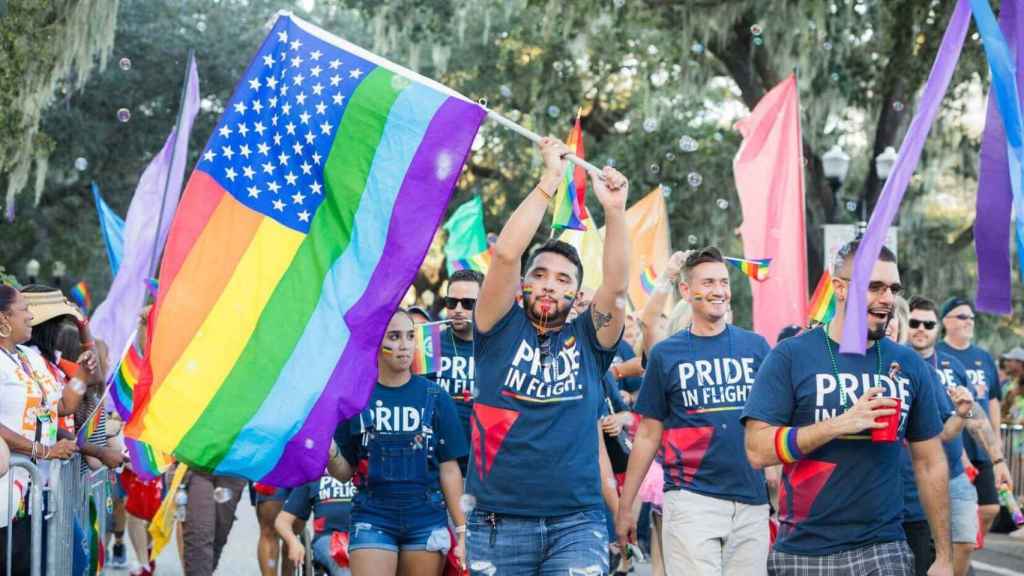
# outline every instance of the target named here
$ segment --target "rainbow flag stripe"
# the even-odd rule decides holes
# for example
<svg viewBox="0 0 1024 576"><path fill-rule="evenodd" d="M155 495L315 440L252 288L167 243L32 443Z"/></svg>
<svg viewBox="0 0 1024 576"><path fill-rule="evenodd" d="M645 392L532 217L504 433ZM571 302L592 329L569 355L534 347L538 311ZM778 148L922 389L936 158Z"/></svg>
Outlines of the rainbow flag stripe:
<svg viewBox="0 0 1024 576"><path fill-rule="evenodd" d="M653 267L649 265L645 267L640 276L641 286L645 293L648 295L652 294L655 290L658 276Z"/></svg>
<svg viewBox="0 0 1024 576"><path fill-rule="evenodd" d="M491 260L491 250L489 249L469 258L457 259L451 262L452 271L467 269L475 270L485 274L489 267Z"/></svg>
<svg viewBox="0 0 1024 576"><path fill-rule="evenodd" d="M72 301L82 310L84 314L88 315L91 311L92 305L91 293L87 284L84 279L73 286L69 291L69 295Z"/></svg>
<svg viewBox="0 0 1024 576"><path fill-rule="evenodd" d="M122 359L117 369L112 376L113 380L110 386L110 396L116 410L123 420L128 421L131 417L133 409L133 399L135 386L139 380L143 365L142 352L133 344Z"/></svg>
<svg viewBox="0 0 1024 576"><path fill-rule="evenodd" d="M769 269L772 258L756 259L748 259L725 257L726 262L736 267L753 280L760 282L766 280L769 276Z"/></svg>
<svg viewBox="0 0 1024 576"><path fill-rule="evenodd" d="M237 85L185 189L170 231L162 262L151 349L146 353L153 380L142 379L134 391L134 414L125 431L198 470L244 477L277 486L294 486L321 477L336 424L363 409L375 383L377 352L389 319L420 268L486 111L442 86L368 52L292 15L281 14Z"/></svg>
<svg viewBox="0 0 1024 576"><path fill-rule="evenodd" d="M416 326L415 339L415 349L411 371L415 374L427 374L437 372L440 368L442 350L441 345L441 323L429 323Z"/></svg>
<svg viewBox="0 0 1024 576"><path fill-rule="evenodd" d="M586 222L589 217L585 204L586 184L586 174L584 169L573 163L569 163L562 182L556 192L554 199L554 214L551 226L556 229L569 228L579 230L587 230ZM566 142L569 149L573 151L576 156L582 159L585 155L581 124L581 109L577 114L576 122Z"/></svg>
<svg viewBox="0 0 1024 576"><path fill-rule="evenodd" d="M100 531L99 514L98 507L95 500L95 496L89 498L89 509L88 507L90 533L89 537L90 551L90 557L89 576L97 576L102 573L105 563L105 550L104 541L105 535Z"/></svg>
<svg viewBox="0 0 1024 576"><path fill-rule="evenodd" d="M101 419L103 407L101 405L94 408L88 420L82 428L77 431L77 444L81 447L87 443L89 438L95 434L99 426Z"/></svg>
<svg viewBox="0 0 1024 576"><path fill-rule="evenodd" d="M809 304L809 319L814 322L823 323L828 323L835 316L836 307L835 292L831 282L832 278L830 273L826 270L822 275L813 294Z"/></svg>
<svg viewBox="0 0 1024 576"><path fill-rule="evenodd" d="M147 481L154 479L162 474L174 463L174 459L169 455L154 449L151 445L125 436L125 445L128 450L133 470L142 480Z"/></svg>

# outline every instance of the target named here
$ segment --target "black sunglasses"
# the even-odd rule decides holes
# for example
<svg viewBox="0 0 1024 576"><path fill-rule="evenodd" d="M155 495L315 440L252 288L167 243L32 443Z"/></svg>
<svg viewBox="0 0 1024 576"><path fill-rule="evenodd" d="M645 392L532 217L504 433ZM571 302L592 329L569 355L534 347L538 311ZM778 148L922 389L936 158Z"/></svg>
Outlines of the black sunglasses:
<svg viewBox="0 0 1024 576"><path fill-rule="evenodd" d="M922 326L927 330L933 330L938 323L935 321L926 321L915 319L910 319L908 323L910 328L916 329Z"/></svg>
<svg viewBox="0 0 1024 576"><path fill-rule="evenodd" d="M444 297L444 304L447 309L455 309L458 304L461 304L464 310L471 311L475 308L476 298L464 298Z"/></svg>

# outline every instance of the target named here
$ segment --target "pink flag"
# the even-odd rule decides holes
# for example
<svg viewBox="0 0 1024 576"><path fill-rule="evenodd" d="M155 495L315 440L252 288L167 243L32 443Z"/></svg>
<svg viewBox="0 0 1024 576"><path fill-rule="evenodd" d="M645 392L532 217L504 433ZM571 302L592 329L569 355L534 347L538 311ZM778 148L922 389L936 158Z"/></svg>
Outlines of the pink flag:
<svg viewBox="0 0 1024 576"><path fill-rule="evenodd" d="M743 212L742 236L745 257L749 259L772 259L772 275L763 282L751 282L753 298L753 328L773 345L779 331L789 324L805 324L808 293L807 276L802 140L799 117L799 99L795 74L791 75L764 96L750 115L735 125L745 139L732 164Z"/></svg>

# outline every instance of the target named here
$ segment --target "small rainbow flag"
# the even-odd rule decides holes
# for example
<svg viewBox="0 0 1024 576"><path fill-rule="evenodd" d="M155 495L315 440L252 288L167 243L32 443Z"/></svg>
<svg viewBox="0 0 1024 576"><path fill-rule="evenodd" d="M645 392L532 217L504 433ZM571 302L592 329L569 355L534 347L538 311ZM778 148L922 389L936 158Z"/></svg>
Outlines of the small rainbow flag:
<svg viewBox="0 0 1024 576"><path fill-rule="evenodd" d="M92 304L91 293L86 282L82 280L70 288L69 295L73 302L87 315L90 313Z"/></svg>
<svg viewBox="0 0 1024 576"><path fill-rule="evenodd" d="M144 481L153 480L162 474L173 464L174 460L170 455L155 449L149 444L125 436L124 441L128 451L133 470L138 477Z"/></svg>
<svg viewBox="0 0 1024 576"><path fill-rule="evenodd" d="M488 249L468 258L456 259L451 262L452 271L467 269L474 270L486 274L491 261L491 251L489 247Z"/></svg>
<svg viewBox="0 0 1024 576"><path fill-rule="evenodd" d="M134 389L141 373L143 363L142 352L133 344L128 350L112 377L110 388L110 396L116 410L123 420L127 421L131 416L133 408L133 401Z"/></svg>
<svg viewBox="0 0 1024 576"><path fill-rule="evenodd" d="M769 276L769 268L772 258L756 259L748 259L725 257L726 262L735 266L752 279L759 282L766 280Z"/></svg>
<svg viewBox="0 0 1024 576"><path fill-rule="evenodd" d="M831 275L826 269L823 273L812 296L809 306L809 320L823 324L830 322L834 315L836 310L835 292L831 280Z"/></svg>
<svg viewBox="0 0 1024 576"><path fill-rule="evenodd" d="M97 404L97 406L93 408L93 412L88 416L88 420L82 428L78 432L77 442L80 448L87 443L89 438L95 433L99 426L103 408L101 404Z"/></svg>
<svg viewBox="0 0 1024 576"><path fill-rule="evenodd" d="M440 368L441 350L441 322L416 325L415 342L416 348L411 369L414 374L425 374L437 372Z"/></svg>
<svg viewBox="0 0 1024 576"><path fill-rule="evenodd" d="M652 294L655 289L658 276L653 267L648 264L641 273L640 278L642 288L647 295Z"/></svg>
<svg viewBox="0 0 1024 576"><path fill-rule="evenodd" d="M569 163L562 182L557 190L554 199L554 214L551 227L557 229L569 228L577 230L587 230L585 221L589 216L585 205L586 183L586 174L583 168L573 163ZM575 125L566 142L567 146L578 157L582 159L585 155L582 134L580 109L577 114Z"/></svg>
<svg viewBox="0 0 1024 576"><path fill-rule="evenodd" d="M101 574L103 570L105 561L105 551L103 541L105 536L100 530L99 516L98 507L95 501L95 497L89 497L90 557L89 576L97 576Z"/></svg>

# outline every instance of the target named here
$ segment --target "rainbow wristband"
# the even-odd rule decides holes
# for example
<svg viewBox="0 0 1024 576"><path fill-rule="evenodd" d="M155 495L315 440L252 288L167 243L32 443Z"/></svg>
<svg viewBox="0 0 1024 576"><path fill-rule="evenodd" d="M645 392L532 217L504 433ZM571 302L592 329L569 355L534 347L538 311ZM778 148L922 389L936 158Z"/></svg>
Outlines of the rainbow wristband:
<svg viewBox="0 0 1024 576"><path fill-rule="evenodd" d="M784 464L791 464L803 458L804 454L800 451L797 440L798 427L780 427L776 430L775 437L775 450L777 458Z"/></svg>

